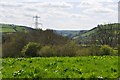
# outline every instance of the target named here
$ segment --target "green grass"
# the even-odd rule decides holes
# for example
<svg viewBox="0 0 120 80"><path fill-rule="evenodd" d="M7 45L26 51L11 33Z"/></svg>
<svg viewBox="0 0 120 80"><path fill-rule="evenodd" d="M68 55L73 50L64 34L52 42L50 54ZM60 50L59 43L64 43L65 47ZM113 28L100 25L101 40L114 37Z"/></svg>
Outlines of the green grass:
<svg viewBox="0 0 120 80"><path fill-rule="evenodd" d="M0 32L16 32L13 28L14 27L2 27L2 29L0 29ZM16 27L17 33L19 31L24 31L26 29L23 27Z"/></svg>
<svg viewBox="0 0 120 80"><path fill-rule="evenodd" d="M6 58L2 59L2 66L3 68L1 69L3 78L100 78L98 77L105 78L117 78L118 76L118 57L112 56L102 56L104 57L98 56L100 57L94 56L89 56L87 57L57 57L43 58L37 57L39 58Z"/></svg>
<svg viewBox="0 0 120 80"><path fill-rule="evenodd" d="M0 31L1 32L15 32L15 30L11 28L2 28Z"/></svg>
<svg viewBox="0 0 120 80"><path fill-rule="evenodd" d="M9 24L0 24L0 32L6 33L15 32L25 32L31 30L30 28L24 26L20 26L16 25L13 26Z"/></svg>

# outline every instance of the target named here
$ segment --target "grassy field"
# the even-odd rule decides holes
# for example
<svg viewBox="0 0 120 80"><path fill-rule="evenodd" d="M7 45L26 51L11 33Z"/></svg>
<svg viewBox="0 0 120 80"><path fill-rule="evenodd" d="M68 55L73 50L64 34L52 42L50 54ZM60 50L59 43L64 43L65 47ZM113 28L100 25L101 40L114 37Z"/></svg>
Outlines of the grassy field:
<svg viewBox="0 0 120 80"><path fill-rule="evenodd" d="M0 69L2 73L2 77L5 78L117 78L118 76L118 57L116 56L102 56L104 57L98 56L100 57L94 56L89 56L85 57L59 57L41 58L7 58L2 59L2 68Z"/></svg>
<svg viewBox="0 0 120 80"><path fill-rule="evenodd" d="M8 24L0 24L0 32L6 33L19 32L25 32L31 30L33 29L25 26L23 26L13 25L15 26Z"/></svg>

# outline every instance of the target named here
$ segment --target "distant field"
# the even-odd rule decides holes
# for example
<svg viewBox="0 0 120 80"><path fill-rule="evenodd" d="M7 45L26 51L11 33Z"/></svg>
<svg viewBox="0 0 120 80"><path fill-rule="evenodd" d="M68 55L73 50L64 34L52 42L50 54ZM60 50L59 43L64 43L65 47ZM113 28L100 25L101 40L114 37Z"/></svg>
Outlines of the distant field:
<svg viewBox="0 0 120 80"><path fill-rule="evenodd" d="M94 56L89 56L87 57L59 57L41 58L9 58L5 58L2 60L2 64L3 68L1 69L3 78L117 78L118 76L118 57L116 56L102 56L104 57L98 56L100 57ZM120 77L120 74L119 75Z"/></svg>
<svg viewBox="0 0 120 80"><path fill-rule="evenodd" d="M8 33L13 32L22 32L26 31L31 30L31 28L23 26L14 25L6 24L0 24L0 32L7 33L5 32L10 32Z"/></svg>
<svg viewBox="0 0 120 80"><path fill-rule="evenodd" d="M3 27L0 32L11 32L24 31L26 29L22 27L16 27L15 29L12 27Z"/></svg>
<svg viewBox="0 0 120 80"><path fill-rule="evenodd" d="M14 32L16 31L12 28L2 28L0 31L1 32Z"/></svg>

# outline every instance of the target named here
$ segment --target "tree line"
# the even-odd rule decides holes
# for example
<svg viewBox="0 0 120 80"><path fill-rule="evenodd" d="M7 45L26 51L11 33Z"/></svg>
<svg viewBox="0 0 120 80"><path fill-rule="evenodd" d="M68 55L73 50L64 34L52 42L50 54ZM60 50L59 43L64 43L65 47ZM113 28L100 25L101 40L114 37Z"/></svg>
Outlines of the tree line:
<svg viewBox="0 0 120 80"><path fill-rule="evenodd" d="M104 45L108 45L114 48L118 46L118 41L119 43L118 39L120 35L120 24L119 23L115 23L113 24L109 24L101 25L103 24L99 25L90 31L92 32L92 33L86 36L82 37L81 36L79 40L78 40L80 44L85 43L83 44L90 45L95 44L100 46Z"/></svg>
<svg viewBox="0 0 120 80"><path fill-rule="evenodd" d="M89 41L85 44L90 46L84 46L81 44L77 44L77 42L66 37L64 37L53 32L55 31L51 30L46 30L44 31L40 29L35 29L28 32L24 32L8 33L3 33L2 40L2 57L50 57L55 56L62 57L67 56L71 57L76 56L94 56L111 55L118 55L118 46L120 34L119 32L119 28L118 24L108 24L106 25L98 25L97 29L96 29L95 33L90 36L89 39L87 38ZM117 25L117 29L115 28Z"/></svg>

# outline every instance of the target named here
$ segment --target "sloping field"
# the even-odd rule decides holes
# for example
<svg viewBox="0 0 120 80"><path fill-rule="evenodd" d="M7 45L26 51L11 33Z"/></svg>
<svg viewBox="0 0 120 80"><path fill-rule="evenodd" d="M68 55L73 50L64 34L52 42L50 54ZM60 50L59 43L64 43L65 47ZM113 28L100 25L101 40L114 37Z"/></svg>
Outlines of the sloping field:
<svg viewBox="0 0 120 80"><path fill-rule="evenodd" d="M28 31L33 29L28 27L15 25L7 24L0 24L0 32L6 33L15 32L23 32Z"/></svg>

